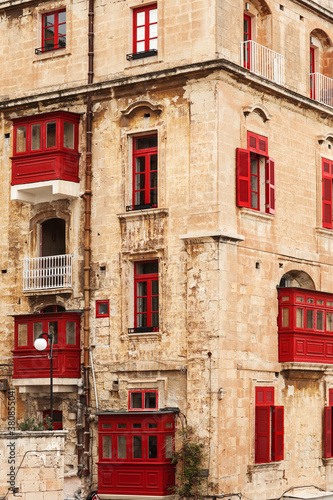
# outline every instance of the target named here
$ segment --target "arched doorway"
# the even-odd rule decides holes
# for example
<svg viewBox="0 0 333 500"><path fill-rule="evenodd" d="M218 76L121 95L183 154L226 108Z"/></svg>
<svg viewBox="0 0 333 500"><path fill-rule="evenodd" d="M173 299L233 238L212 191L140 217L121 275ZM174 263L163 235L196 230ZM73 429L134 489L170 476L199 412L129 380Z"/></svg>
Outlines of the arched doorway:
<svg viewBox="0 0 333 500"><path fill-rule="evenodd" d="M44 221L41 225L41 256L43 257L57 255L62 255L66 253L66 224L64 219L58 218L54 218Z"/></svg>

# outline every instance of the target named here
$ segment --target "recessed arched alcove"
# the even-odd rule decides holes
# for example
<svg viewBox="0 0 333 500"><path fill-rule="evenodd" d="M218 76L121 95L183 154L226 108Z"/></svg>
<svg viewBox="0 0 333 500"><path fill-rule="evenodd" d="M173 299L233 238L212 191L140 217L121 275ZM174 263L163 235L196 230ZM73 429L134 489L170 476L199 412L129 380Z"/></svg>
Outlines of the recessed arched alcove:
<svg viewBox="0 0 333 500"><path fill-rule="evenodd" d="M314 283L312 279L306 272L299 270L291 270L283 275L278 286L282 288L287 287L294 287L303 288L311 290L315 290L316 288Z"/></svg>

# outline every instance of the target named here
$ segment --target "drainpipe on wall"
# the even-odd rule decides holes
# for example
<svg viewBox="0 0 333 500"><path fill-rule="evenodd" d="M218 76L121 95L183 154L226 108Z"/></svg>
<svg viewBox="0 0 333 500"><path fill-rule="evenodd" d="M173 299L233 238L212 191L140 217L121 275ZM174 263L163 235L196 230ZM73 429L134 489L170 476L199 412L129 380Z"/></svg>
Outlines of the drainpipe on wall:
<svg viewBox="0 0 333 500"><path fill-rule="evenodd" d="M86 122L86 161L85 184L85 192L83 197L85 202L84 250L84 395L85 401L84 424L84 445L83 468L83 476L89 476L89 470L90 434L89 425L90 390L89 377L89 348L90 326L89 322L90 316L90 268L91 264L90 260L91 246L90 248L91 232L91 198L92 194L91 189L92 165L92 103L91 96L87 95ZM93 83L94 35L94 0L89 0L88 21L88 84Z"/></svg>

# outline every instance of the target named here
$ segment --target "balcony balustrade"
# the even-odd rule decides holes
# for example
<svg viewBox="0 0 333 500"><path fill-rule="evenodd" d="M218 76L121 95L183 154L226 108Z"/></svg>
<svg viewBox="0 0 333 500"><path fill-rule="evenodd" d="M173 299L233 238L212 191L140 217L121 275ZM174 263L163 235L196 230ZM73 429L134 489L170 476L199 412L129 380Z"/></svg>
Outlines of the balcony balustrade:
<svg viewBox="0 0 333 500"><path fill-rule="evenodd" d="M241 42L241 64L252 72L263 77L282 85L285 83L285 79L284 56L251 40L250 41Z"/></svg>
<svg viewBox="0 0 333 500"><path fill-rule="evenodd" d="M62 254L64 255L59 255L24 259L23 272L23 290L26 291L72 288L72 262L73 256L70 254Z"/></svg>
<svg viewBox="0 0 333 500"><path fill-rule="evenodd" d="M333 107L333 79L327 77L320 73L310 73L310 97L315 100L319 102L328 106Z"/></svg>

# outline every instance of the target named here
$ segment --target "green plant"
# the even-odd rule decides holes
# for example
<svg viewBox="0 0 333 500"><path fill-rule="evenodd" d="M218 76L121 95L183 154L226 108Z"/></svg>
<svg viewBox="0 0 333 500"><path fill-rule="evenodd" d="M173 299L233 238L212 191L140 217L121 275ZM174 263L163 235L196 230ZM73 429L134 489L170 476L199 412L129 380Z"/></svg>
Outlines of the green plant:
<svg viewBox="0 0 333 500"><path fill-rule="evenodd" d="M30 418L28 417L18 424L18 430L25 431L39 431L52 430L52 426L50 417L47 417L42 420L38 420L37 418Z"/></svg>
<svg viewBox="0 0 333 500"><path fill-rule="evenodd" d="M181 447L175 452L172 463L178 463L176 486L172 488L173 492L181 498L187 497L196 500L202 500L204 497L203 490L204 486L214 489L213 483L207 483L203 468L204 462L206 458L205 446L194 434L193 427L189 426L184 429L178 431L178 435L181 437L182 441Z"/></svg>

